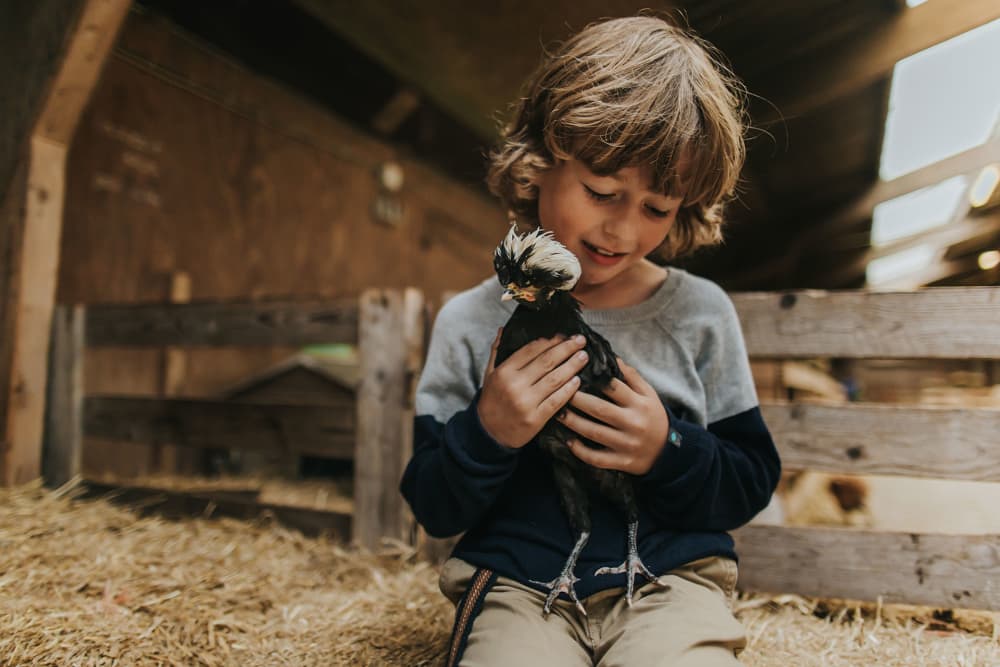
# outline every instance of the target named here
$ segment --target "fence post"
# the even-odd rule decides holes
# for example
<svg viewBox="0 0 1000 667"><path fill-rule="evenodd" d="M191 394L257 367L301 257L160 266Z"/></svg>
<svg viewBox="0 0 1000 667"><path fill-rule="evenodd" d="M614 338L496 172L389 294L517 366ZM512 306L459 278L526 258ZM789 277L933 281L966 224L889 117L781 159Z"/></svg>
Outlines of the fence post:
<svg viewBox="0 0 1000 667"><path fill-rule="evenodd" d="M42 471L46 486L61 486L80 473L82 445L83 373L85 338L85 307L81 305L61 305L56 308L53 318L48 381L48 395L42 458Z"/></svg>
<svg viewBox="0 0 1000 667"><path fill-rule="evenodd" d="M357 396L357 438L355 448L353 541L367 548L377 548L383 536L413 542L413 519L398 490L399 480L412 452L412 425L414 414L414 388L422 364L423 347L424 313L422 293L417 289L397 290L370 289L361 294L359 309L359 342L360 380Z"/></svg>

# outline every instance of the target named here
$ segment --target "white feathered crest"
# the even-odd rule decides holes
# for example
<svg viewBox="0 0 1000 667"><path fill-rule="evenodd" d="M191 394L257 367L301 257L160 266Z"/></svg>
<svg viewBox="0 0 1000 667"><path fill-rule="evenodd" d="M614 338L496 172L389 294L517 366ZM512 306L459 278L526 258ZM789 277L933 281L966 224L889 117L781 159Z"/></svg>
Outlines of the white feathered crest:
<svg viewBox="0 0 1000 667"><path fill-rule="evenodd" d="M573 289L581 274L581 268L577 257L561 243L555 239L550 231L545 231L539 228L522 235L518 233L513 225L497 252L503 252L526 273L543 272L553 276L565 277L563 283L555 289L568 290Z"/></svg>

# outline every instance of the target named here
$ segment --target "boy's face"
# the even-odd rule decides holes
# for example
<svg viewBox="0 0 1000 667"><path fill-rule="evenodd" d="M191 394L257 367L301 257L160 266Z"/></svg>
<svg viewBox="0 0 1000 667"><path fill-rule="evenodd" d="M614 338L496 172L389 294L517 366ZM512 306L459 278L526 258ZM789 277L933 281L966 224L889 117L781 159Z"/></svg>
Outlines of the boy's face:
<svg viewBox="0 0 1000 667"><path fill-rule="evenodd" d="M662 243L675 222L683 196L668 196L651 190L651 168L627 167L610 176L598 176L576 159L559 162L540 177L538 211L540 223L577 256L581 262L582 276L578 287L595 287L606 284L626 274Z"/></svg>

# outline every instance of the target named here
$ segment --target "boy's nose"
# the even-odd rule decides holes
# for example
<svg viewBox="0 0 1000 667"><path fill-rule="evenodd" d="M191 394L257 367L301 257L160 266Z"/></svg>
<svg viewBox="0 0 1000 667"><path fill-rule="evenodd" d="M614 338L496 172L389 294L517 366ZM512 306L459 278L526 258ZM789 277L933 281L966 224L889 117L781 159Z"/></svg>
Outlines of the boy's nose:
<svg viewBox="0 0 1000 667"><path fill-rule="evenodd" d="M635 219L636 214L624 211L606 219L602 227L602 231L610 238L614 239L621 242L632 242L637 238L638 232L638 220Z"/></svg>

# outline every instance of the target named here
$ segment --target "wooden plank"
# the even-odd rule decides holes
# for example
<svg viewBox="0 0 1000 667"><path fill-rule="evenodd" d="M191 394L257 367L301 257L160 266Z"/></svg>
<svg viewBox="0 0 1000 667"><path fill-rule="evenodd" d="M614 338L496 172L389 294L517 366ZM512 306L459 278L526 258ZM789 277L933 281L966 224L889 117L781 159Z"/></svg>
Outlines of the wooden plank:
<svg viewBox="0 0 1000 667"><path fill-rule="evenodd" d="M1000 482L1000 451L996 446L996 434L1000 432L1000 410L923 406L919 407L871 404L824 405L800 403L787 404L763 403L763 416L777 443L784 467L791 469L806 469L855 474L880 474Z"/></svg>
<svg viewBox="0 0 1000 667"><path fill-rule="evenodd" d="M859 91L891 73L898 61L994 20L1000 18L1000 4L993 0L936 0L899 12L881 25L838 46L825 49L823 53L800 59L800 65L790 67L786 63L770 77L768 84L757 86L756 93L771 102L756 123L766 124L782 117L788 118L803 115L832 101Z"/></svg>
<svg viewBox="0 0 1000 667"><path fill-rule="evenodd" d="M198 303L182 304L97 305L89 307L87 323L87 345L92 346L294 346L323 343L357 343L358 304L353 298L319 302Z"/></svg>
<svg viewBox="0 0 1000 667"><path fill-rule="evenodd" d="M120 487L87 481L85 497L102 496L113 502L134 507L142 515L153 513L172 518L207 517L223 516L247 520L267 517L310 536L325 534L346 540L351 533L352 518L350 514L327 510L318 510L258 502L256 493L246 494L227 492L214 492L180 491L142 487Z"/></svg>
<svg viewBox="0 0 1000 667"><path fill-rule="evenodd" d="M34 137L67 146L71 142L79 120L94 88L131 4L131 0L88 0L83 8L79 23L69 44L65 58L53 85L53 89L35 127Z"/></svg>
<svg viewBox="0 0 1000 667"><path fill-rule="evenodd" d="M8 447L0 461L0 484L8 485L25 483L39 476L41 469L41 459L44 424L44 406L52 312L54 307L64 186L66 146L35 137L31 142L28 176L28 187L18 282L19 290L14 311L13 357L9 376L0 380L9 383L6 431Z"/></svg>
<svg viewBox="0 0 1000 667"><path fill-rule="evenodd" d="M2 473L10 444L6 427L10 393L13 389L8 381L14 361L14 348L19 286L22 239L24 224L23 207L26 199L27 185L27 166L26 161L18 165L6 196L0 199L0 255L3 259L0 263L0 473Z"/></svg>
<svg viewBox="0 0 1000 667"><path fill-rule="evenodd" d="M204 471L201 453L189 448L181 448L171 445L154 442L151 453L151 468L155 471L167 474L197 474ZM174 346L167 346L162 351L159 382L159 395L163 397L173 397L180 393L186 376L187 366L187 350ZM169 303L189 303L191 299L191 282L190 275L182 270L170 273L170 280L168 298Z"/></svg>
<svg viewBox="0 0 1000 667"><path fill-rule="evenodd" d="M45 441L43 449L42 473L46 484L50 486L60 486L80 474L83 430L83 400L84 332L85 310L82 306L59 306L54 313L46 419Z"/></svg>
<svg viewBox="0 0 1000 667"><path fill-rule="evenodd" d="M779 293L733 293L731 297L740 317L749 355L759 357L807 358L812 357L878 358L894 359L911 358L1000 359L1000 289L993 287L940 287L913 292L887 293L856 291L831 292L821 291L798 291Z"/></svg>
<svg viewBox="0 0 1000 667"><path fill-rule="evenodd" d="M740 563L740 589L866 600L881 598L888 603L903 603L965 608L1000 609L1000 535L936 535L825 528L797 528L753 525L734 532Z"/></svg>
<svg viewBox="0 0 1000 667"><path fill-rule="evenodd" d="M357 436L354 485L355 503L354 541L368 548L377 548L383 536L412 542L414 521L398 490L399 481L412 452L412 423L414 416L414 390L423 350L423 300L420 291L409 289L404 292L393 290L366 290L361 296L360 337L360 382L357 401Z"/></svg>
<svg viewBox="0 0 1000 667"><path fill-rule="evenodd" d="M333 458L350 459L354 454L354 406L349 403L337 406L275 405L208 400L137 398L94 396L84 399L84 432L86 436L140 443L162 442L180 446L200 448L224 448L246 450L272 450L309 454Z"/></svg>
<svg viewBox="0 0 1000 667"><path fill-rule="evenodd" d="M0 378L0 382L9 383L6 423L2 425L7 445L0 457L0 484L26 483L40 474L48 355L57 277L65 186L66 154L83 108L96 84L101 70L130 4L130 0L89 0L84 6L55 79L34 127L31 138L22 245L15 251L19 257L18 293L10 316L14 318L13 360L8 377Z"/></svg>
<svg viewBox="0 0 1000 667"><path fill-rule="evenodd" d="M818 240L830 237L837 230L849 226L872 216L875 207L881 203L920 189L937 184L951 177L969 174L975 175L981 168L1000 160L1000 137L994 137L979 145L889 181L879 181L872 185L866 192L847 204L828 219L810 228L806 235L811 240Z"/></svg>

